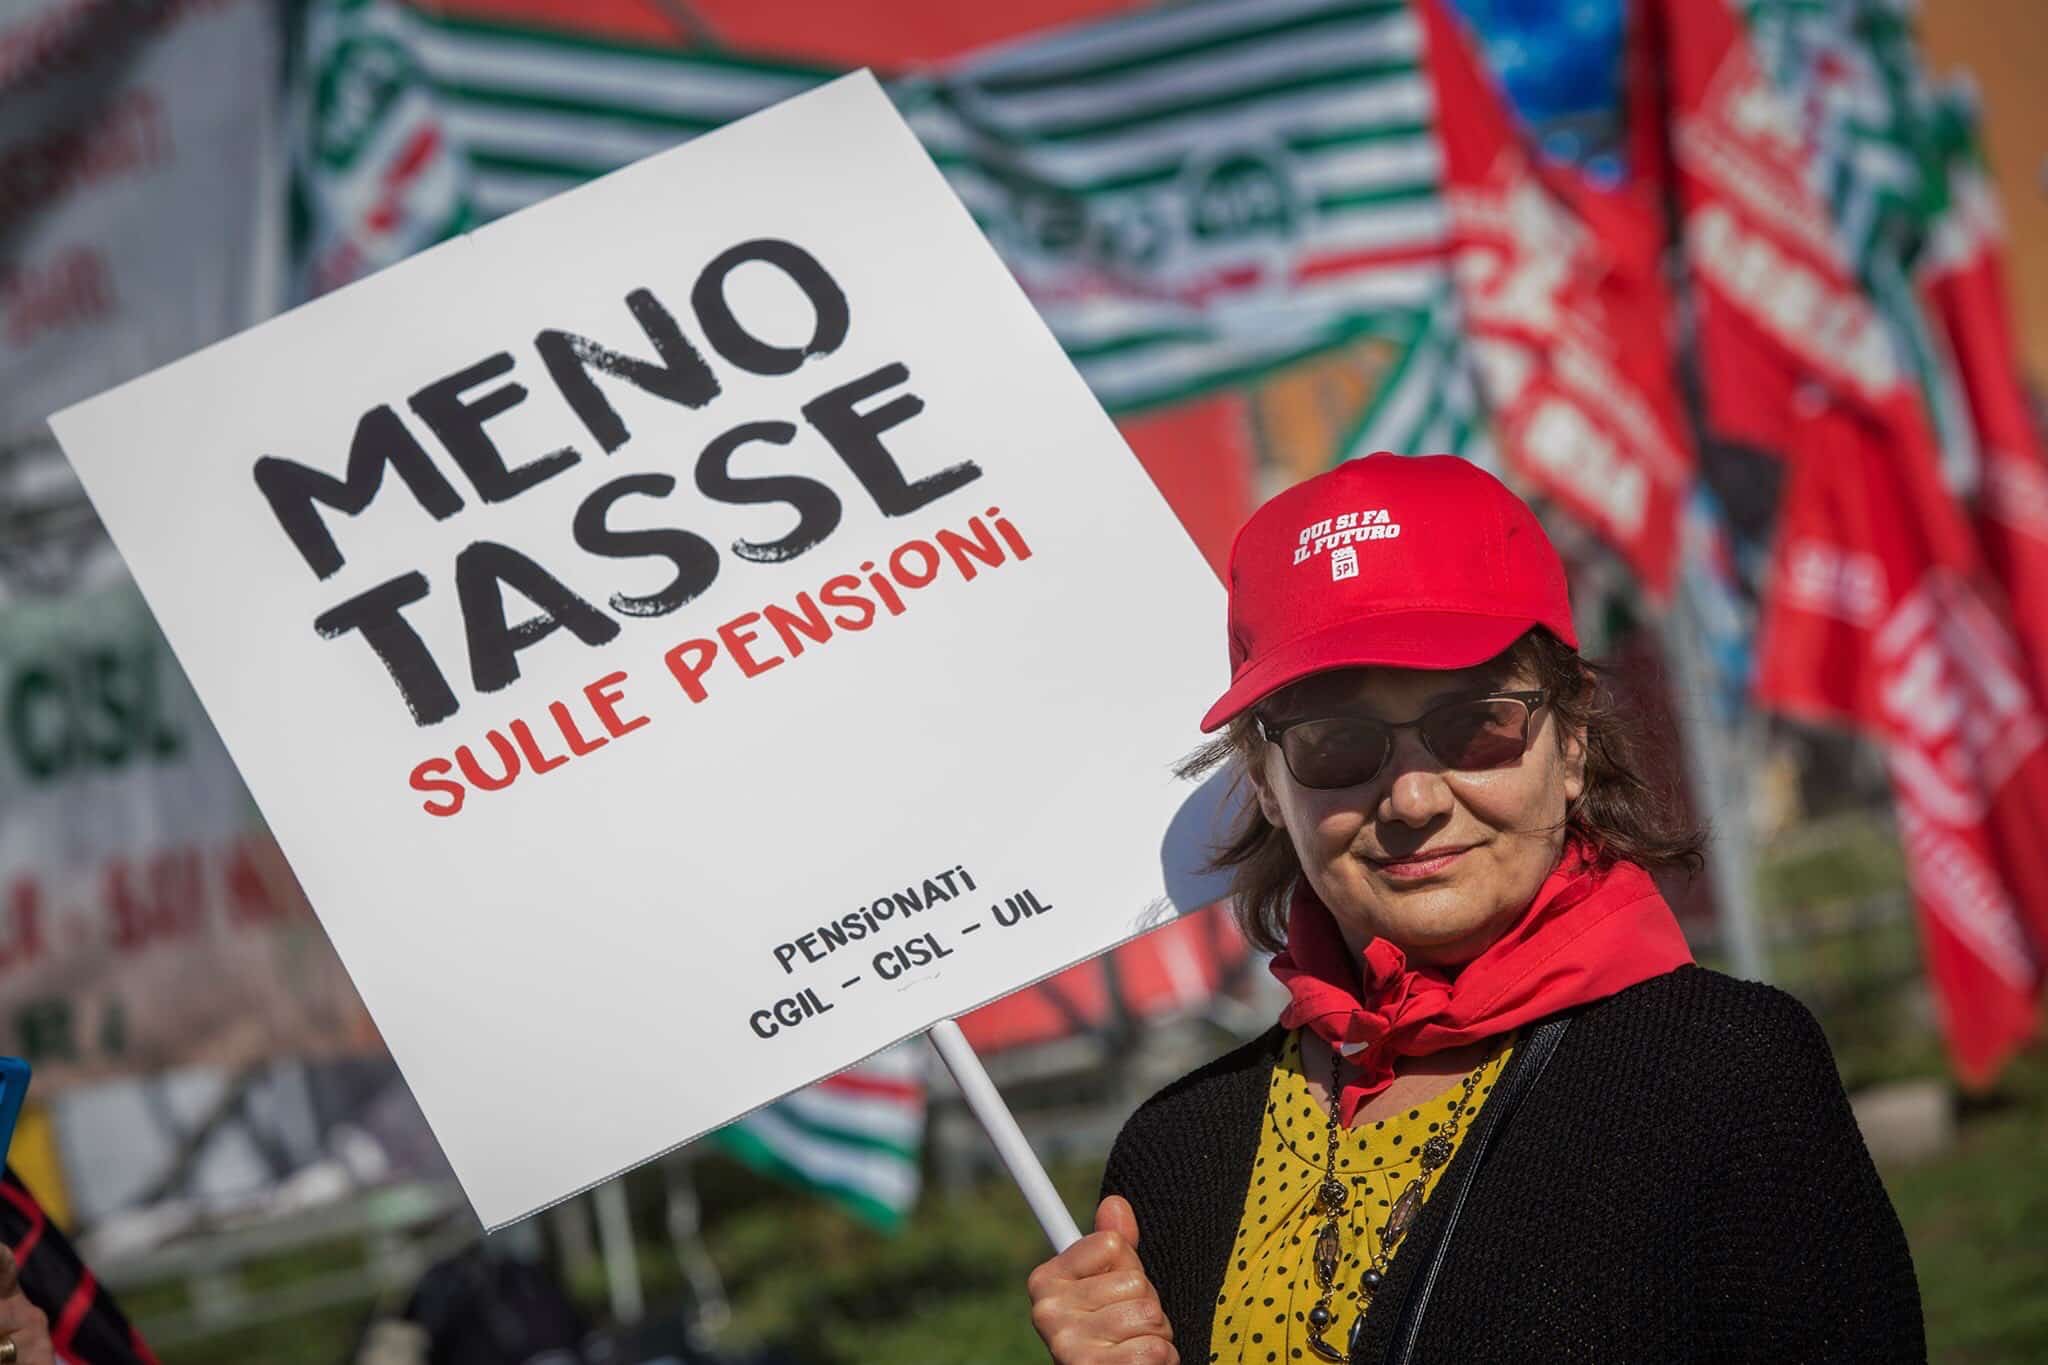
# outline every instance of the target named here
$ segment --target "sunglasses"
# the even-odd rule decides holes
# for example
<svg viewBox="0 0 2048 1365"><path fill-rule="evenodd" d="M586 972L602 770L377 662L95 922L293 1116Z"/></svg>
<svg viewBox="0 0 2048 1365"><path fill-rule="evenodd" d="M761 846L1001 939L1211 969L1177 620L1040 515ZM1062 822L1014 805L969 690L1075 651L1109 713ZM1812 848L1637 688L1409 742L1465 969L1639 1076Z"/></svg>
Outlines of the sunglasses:
<svg viewBox="0 0 2048 1365"><path fill-rule="evenodd" d="M1425 749L1448 769L1470 773L1517 764L1526 749L1534 710L1545 702L1548 693L1538 690L1495 694L1445 703L1408 722L1390 722L1354 715L1299 719L1275 725L1260 716L1254 718L1265 741L1278 745L1293 779L1305 788L1328 790L1363 785L1378 776L1390 758L1396 731L1415 729Z"/></svg>

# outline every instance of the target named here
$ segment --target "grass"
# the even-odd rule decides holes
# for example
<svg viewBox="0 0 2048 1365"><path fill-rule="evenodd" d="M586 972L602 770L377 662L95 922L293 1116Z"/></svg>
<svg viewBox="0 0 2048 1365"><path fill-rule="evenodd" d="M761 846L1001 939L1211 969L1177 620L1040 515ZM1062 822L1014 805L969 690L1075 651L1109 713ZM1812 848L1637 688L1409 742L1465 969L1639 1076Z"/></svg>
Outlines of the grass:
<svg viewBox="0 0 2048 1365"><path fill-rule="evenodd" d="M1768 938L1771 979L1809 1004L1827 1031L1846 1086L1852 1091L1888 1081L1945 1075L1946 1063L1934 1030L1921 966L1919 932L1910 906L1905 867L1891 819L1881 812L1856 811L1811 824L1759 851L1758 908Z"/></svg>
<svg viewBox="0 0 2048 1365"><path fill-rule="evenodd" d="M1946 1365L2027 1365L2048 1360L2048 1057L2039 1049L2015 1063L1992 1098L1967 1109L1957 1145L1936 1159L1883 1173L1912 1248L1926 1315L1931 1360Z"/></svg>
<svg viewBox="0 0 2048 1365"><path fill-rule="evenodd" d="M1826 907L1906 887L1904 858L1891 819L1881 812L1856 811L1809 824L1760 851L1757 870L1759 902L1765 915Z"/></svg>
<svg viewBox="0 0 2048 1365"><path fill-rule="evenodd" d="M734 1289L734 1322L723 1344L743 1348L775 1343L796 1359L826 1365L873 1361L972 1361L980 1365L1043 1365L1044 1352L1029 1324L1024 1277L1050 1251L1016 1191L1005 1182L987 1182L963 1191L928 1193L907 1227L893 1237L865 1228L816 1201L777 1202L708 1223L710 1252ZM1084 1222L1093 1204L1100 1171L1089 1164L1055 1169L1055 1183ZM726 1170L708 1164L700 1173L700 1189L721 1178Z"/></svg>
<svg viewBox="0 0 2048 1365"><path fill-rule="evenodd" d="M2048 1361L2048 1053L2039 1048L2014 1062L1991 1097L1966 1105L1955 1147L1927 1161L1882 1172L1912 1249L1922 1295L1931 1360L1941 1365L2004 1365ZM1852 1089L1898 1079L1946 1076L1946 1061L1933 1028L1920 969L1918 932L1909 915L1841 930L1829 926L1855 902L1906 891L1905 869L1890 820L1861 813L1816 824L1764 854L1759 870L1760 898L1766 917L1781 925L1798 917L1809 934L1773 952L1774 978L1814 1007L1830 1037L1846 1084Z"/></svg>
<svg viewBox="0 0 2048 1365"><path fill-rule="evenodd" d="M246 1362L250 1365L347 1365L369 1308L367 1302L361 1305L343 1305L158 1351L162 1365L217 1365L225 1361Z"/></svg>

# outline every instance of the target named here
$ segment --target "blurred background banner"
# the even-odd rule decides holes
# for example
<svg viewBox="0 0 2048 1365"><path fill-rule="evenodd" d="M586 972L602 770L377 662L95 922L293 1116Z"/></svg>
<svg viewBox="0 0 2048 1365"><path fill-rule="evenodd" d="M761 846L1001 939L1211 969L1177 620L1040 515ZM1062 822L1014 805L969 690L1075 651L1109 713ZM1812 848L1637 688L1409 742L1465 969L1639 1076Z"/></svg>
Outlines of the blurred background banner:
<svg viewBox="0 0 2048 1365"><path fill-rule="evenodd" d="M46 1099L77 1081L201 1063L233 1067L278 1057L325 1056L377 1047L359 1002L141 598L130 584L117 584L52 600L20 599L0 604L0 919L0 1050L33 1060L37 1098Z"/></svg>
<svg viewBox="0 0 2048 1365"><path fill-rule="evenodd" d="M0 455L47 442L46 414L265 317L277 307L283 160L277 85L281 53L277 13L265 0L114 6L63 0L22 0L0 18L0 349Z"/></svg>
<svg viewBox="0 0 2048 1365"><path fill-rule="evenodd" d="M1365 0L1211 0L1020 40L897 90L906 115L1110 411L1163 404L1235 383L1365 334L1400 335L1427 306L1441 278L1446 226L1420 26L1410 8Z"/></svg>
<svg viewBox="0 0 2048 1365"><path fill-rule="evenodd" d="M1759 683L1766 701L1793 712L1865 727L1887 747L1902 843L1921 914L1926 958L1958 1073L1981 1084L2034 1035L2040 984L2041 907L2048 906L2048 849L2038 835L2048 824L2048 726L2008 628L1980 587L1970 562L1944 558L1938 539L1961 520L1928 461L1917 480L1852 417L1826 412L1816 415L1789 489Z"/></svg>
<svg viewBox="0 0 2048 1365"><path fill-rule="evenodd" d="M1743 13L1716 5L1668 5L1675 107L1673 142L1688 271L1702 301L1702 391L1708 429L1787 461L1756 686L1760 700L1796 716L1866 729L1888 747L1903 843L1921 914L1929 968L1959 1074L1981 1082L2034 1035L2048 866L2029 830L2048 822L2048 763L2036 679L2017 644L2006 595L1973 528L1967 502L1979 483L1978 435L1935 311L1916 292L1912 277L1966 253L1936 240L1967 230L1951 216L1949 139L1961 113L1931 90L1893 16L1870 12L1862 29L1802 6L1760 4ZM2016 355L1987 356L1982 331L1979 366L2016 374Z"/></svg>
<svg viewBox="0 0 2048 1365"><path fill-rule="evenodd" d="M2015 626L2036 679L2048 679L2048 453L2031 409L2007 301L2010 296L2007 237L2003 216L1984 163L1976 99L1953 86L1945 109L1947 205L1931 225L1921 277L1939 332L1951 349L1976 434L1981 465L1977 500L1977 525L1991 568L2010 601Z"/></svg>
<svg viewBox="0 0 2048 1365"><path fill-rule="evenodd" d="M1365 334L1405 335L1441 282L1445 227L1431 102L1414 12L1372 0L1216 0L1022 40L895 88L897 103L1111 412L1172 402L1229 385ZM358 224L354 251L327 249L308 279L327 288L383 262L368 242L389 225L410 250L464 226L459 186L482 220L508 213L810 87L830 72L733 56L618 45L541 30L422 18L359 0L325 0L308 29L304 193L318 220Z"/></svg>

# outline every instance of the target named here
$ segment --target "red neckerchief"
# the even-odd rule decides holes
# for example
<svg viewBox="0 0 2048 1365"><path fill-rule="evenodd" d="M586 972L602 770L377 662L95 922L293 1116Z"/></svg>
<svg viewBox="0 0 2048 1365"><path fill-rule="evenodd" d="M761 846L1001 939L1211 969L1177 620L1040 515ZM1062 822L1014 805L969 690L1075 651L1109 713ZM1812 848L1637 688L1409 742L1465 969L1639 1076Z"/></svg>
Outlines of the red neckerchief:
<svg viewBox="0 0 2048 1365"><path fill-rule="evenodd" d="M1517 924L1454 974L1436 966L1410 967L1402 950L1382 938L1368 943L1361 968L1344 943L1329 911L1302 880L1291 902L1287 946L1270 965L1293 998L1280 1017L1285 1028L1307 1027L1351 1061L1357 1074L1343 1085L1339 1117L1348 1126L1362 1104L1392 1083L1397 1058L1422 1056L1497 1035L1567 1008L1603 998L1693 960L1673 913L1642 866L1623 861L1598 868L1576 841L1570 843Z"/></svg>

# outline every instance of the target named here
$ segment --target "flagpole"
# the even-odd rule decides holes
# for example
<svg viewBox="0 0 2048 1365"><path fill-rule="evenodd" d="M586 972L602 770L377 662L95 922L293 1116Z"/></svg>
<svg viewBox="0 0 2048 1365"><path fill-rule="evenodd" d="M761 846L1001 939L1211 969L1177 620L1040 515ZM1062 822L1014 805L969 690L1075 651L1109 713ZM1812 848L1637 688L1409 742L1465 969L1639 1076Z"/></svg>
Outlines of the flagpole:
<svg viewBox="0 0 2048 1365"><path fill-rule="evenodd" d="M1710 714L1715 688L1694 623L1676 615L1662 636L1666 660L1677 678L1672 694L1685 747L1683 766L1696 807L1710 825L1706 854L1711 873L1720 942L1733 975L1748 981L1771 981L1769 958L1758 912L1755 848L1751 825L1749 770L1755 759L1754 727L1743 718L1729 731Z"/></svg>
<svg viewBox="0 0 2048 1365"><path fill-rule="evenodd" d="M1081 1235L1070 1213L979 1058L955 1021L948 1019L934 1024L926 1034L952 1075L968 1106L984 1129L1056 1253L1078 1241Z"/></svg>

